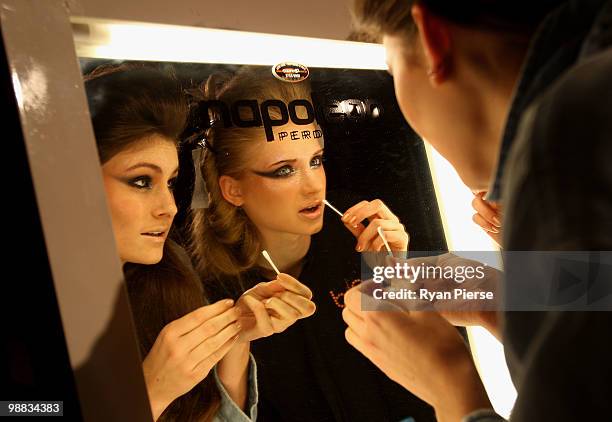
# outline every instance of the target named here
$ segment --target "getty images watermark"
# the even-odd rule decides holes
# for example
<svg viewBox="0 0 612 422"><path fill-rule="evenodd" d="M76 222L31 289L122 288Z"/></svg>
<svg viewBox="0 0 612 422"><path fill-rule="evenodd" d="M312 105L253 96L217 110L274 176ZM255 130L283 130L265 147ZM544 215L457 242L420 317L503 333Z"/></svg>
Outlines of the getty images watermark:
<svg viewBox="0 0 612 422"><path fill-rule="evenodd" d="M384 253L362 253L361 277L362 309L367 310L472 311L612 311L612 252L604 251L545 252L541 251L482 252L471 251L458 253L410 252L401 258L391 257Z"/></svg>

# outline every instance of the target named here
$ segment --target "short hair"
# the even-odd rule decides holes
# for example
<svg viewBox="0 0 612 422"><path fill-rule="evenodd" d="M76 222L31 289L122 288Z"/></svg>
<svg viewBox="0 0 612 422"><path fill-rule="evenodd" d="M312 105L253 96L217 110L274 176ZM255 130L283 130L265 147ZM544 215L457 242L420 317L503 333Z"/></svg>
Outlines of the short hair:
<svg viewBox="0 0 612 422"><path fill-rule="evenodd" d="M455 0L451 1L437 0L353 0L352 12L355 29L353 33L370 34L370 38L380 39L382 35L415 34L416 28L411 12L412 6L418 2L435 14L457 24L477 28L502 32L519 33L528 33L534 31L545 16L561 4L563 0Z"/></svg>

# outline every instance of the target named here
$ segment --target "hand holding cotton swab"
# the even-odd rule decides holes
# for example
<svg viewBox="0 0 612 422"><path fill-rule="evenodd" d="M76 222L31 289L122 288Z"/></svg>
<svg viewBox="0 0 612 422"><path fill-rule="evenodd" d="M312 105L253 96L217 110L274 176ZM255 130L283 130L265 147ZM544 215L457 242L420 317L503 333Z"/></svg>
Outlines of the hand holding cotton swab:
<svg viewBox="0 0 612 422"><path fill-rule="evenodd" d="M385 236L383 231L381 227L379 227L378 226L377 231L379 235L383 241L384 245L388 252L389 256L393 257L393 254L391 249Z"/></svg>

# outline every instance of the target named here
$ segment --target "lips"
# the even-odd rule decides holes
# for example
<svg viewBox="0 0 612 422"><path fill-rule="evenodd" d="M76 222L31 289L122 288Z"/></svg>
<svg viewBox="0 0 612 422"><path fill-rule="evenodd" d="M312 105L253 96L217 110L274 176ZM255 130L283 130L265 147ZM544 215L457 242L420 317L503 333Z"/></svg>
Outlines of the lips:
<svg viewBox="0 0 612 422"><path fill-rule="evenodd" d="M299 211L301 213L309 213L316 212L321 207L322 201L318 200L306 205L306 206Z"/></svg>
<svg viewBox="0 0 612 422"><path fill-rule="evenodd" d="M323 211L323 206L322 201L314 201L307 205L299 211L299 215L304 218L313 221L317 220L322 217Z"/></svg>
<svg viewBox="0 0 612 422"><path fill-rule="evenodd" d="M163 238L166 236L168 229L165 228L161 229L153 230L141 233L141 235L156 238Z"/></svg>

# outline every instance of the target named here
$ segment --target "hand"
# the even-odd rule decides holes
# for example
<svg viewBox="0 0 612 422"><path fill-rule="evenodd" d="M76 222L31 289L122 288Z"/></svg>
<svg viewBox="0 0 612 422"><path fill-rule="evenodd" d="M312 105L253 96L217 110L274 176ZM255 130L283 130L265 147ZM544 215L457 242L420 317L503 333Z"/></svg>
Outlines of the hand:
<svg viewBox="0 0 612 422"><path fill-rule="evenodd" d="M472 202L472 206L476 212L471 219L479 226L499 245L501 245L501 222L502 218L501 211L501 207L498 203L486 201L483 198L486 193L485 191L476 193Z"/></svg>
<svg viewBox="0 0 612 422"><path fill-rule="evenodd" d="M491 408L490 403L465 343L455 328L435 312L410 312L397 308L393 311L361 311L361 294L358 286L347 292L345 296L345 307L342 314L345 321L348 325L345 335L348 342L368 358L390 378L435 408L437 420L442 422L457 421L476 409Z"/></svg>
<svg viewBox="0 0 612 422"><path fill-rule="evenodd" d="M170 403L180 396L186 393L205 378L214 366L230 349L237 340L240 327L238 320L241 311L233 306L233 300L223 300L211 305L204 306L166 325L158 335L151 349L143 361L143 371L155 421Z"/></svg>
<svg viewBox="0 0 612 422"><path fill-rule="evenodd" d="M437 278L430 275L424 277L424 272L418 277L409 281L392 279L387 283L390 288L412 290L418 293L422 288L432 293L447 292L454 298L453 291L458 288L463 289L471 293L488 292L493 293L493 300L452 298L452 300L431 298L426 300L397 300L392 302L397 306L408 311L419 311L424 310L435 311L452 324L456 326L482 326L488 330L500 340L500 331L498 327L498 314L502 292L501 285L502 272L493 267L483 264L476 260L469 259L449 253L439 255L404 259L385 257L386 266L391 267L406 265L415 268L455 268L462 267L466 275L465 268L478 269L481 273L474 271L472 277L465 276L460 280L449 278ZM380 286L370 286L365 282L361 288L362 293ZM427 274L442 274L442 272L428 272Z"/></svg>
<svg viewBox="0 0 612 422"><path fill-rule="evenodd" d="M392 251L408 251L409 236L404 227L397 218L381 200L376 199L372 201L363 201L348 209L343 215L342 220L345 225L357 239L356 251L361 252L368 251L377 252L385 249L384 243L377 231L378 227L382 228L386 238ZM360 222L368 218L369 223L367 227Z"/></svg>
<svg viewBox="0 0 612 422"><path fill-rule="evenodd" d="M242 330L239 341L243 342L250 341L282 332L298 320L312 315L316 309L316 305L311 301L312 293L310 289L296 279L281 272L274 281L260 283L243 294L236 304L241 308L242 314L240 321Z"/></svg>

